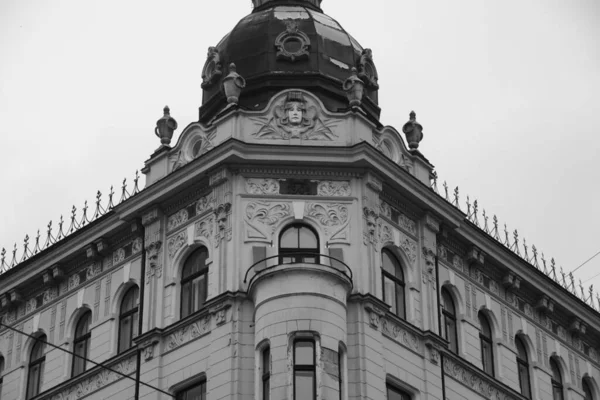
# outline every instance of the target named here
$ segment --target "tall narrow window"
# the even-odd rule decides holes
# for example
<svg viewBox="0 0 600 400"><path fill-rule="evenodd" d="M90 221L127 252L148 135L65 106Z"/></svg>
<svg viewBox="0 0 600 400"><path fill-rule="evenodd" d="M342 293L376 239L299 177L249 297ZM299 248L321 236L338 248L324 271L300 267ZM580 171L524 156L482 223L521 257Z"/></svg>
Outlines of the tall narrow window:
<svg viewBox="0 0 600 400"><path fill-rule="evenodd" d="M313 339L299 339L294 342L294 400L316 400L316 375L315 344Z"/></svg>
<svg viewBox="0 0 600 400"><path fill-rule="evenodd" d="M443 333L445 338L449 343L449 349L453 352L458 353L458 342L456 320L456 312L455 308L454 303L450 294L447 289L443 288L442 291L442 309L443 329Z"/></svg>
<svg viewBox="0 0 600 400"><path fill-rule="evenodd" d="M319 246L318 237L312 228L302 224L293 224L282 231L279 240L279 260L280 264L291 263L319 263Z"/></svg>
<svg viewBox="0 0 600 400"><path fill-rule="evenodd" d="M529 371L528 356L525 346L521 338L517 336L515 339L515 343L517 350L517 360L519 380L520 387L520 391L522 395L529 399L531 398L530 381Z"/></svg>
<svg viewBox="0 0 600 400"><path fill-rule="evenodd" d="M270 400L270 378L271 374L270 361L270 349L268 346L262 353L262 376L263 400Z"/></svg>
<svg viewBox="0 0 600 400"><path fill-rule="evenodd" d="M551 358L550 363L552 374L552 379L551 379L553 395L553 400L564 400L563 393L563 387L562 376L558 365L555 359Z"/></svg>
<svg viewBox="0 0 600 400"><path fill-rule="evenodd" d="M30 353L30 360L28 368L28 375L26 399L30 399L39 394L41 389L45 362L45 343L47 339L45 335L41 335L36 341Z"/></svg>
<svg viewBox="0 0 600 400"><path fill-rule="evenodd" d="M344 397L343 390L344 383L343 378L343 374L345 369L342 349L340 348L338 351L338 382L339 396L339 400L343 400Z"/></svg>
<svg viewBox="0 0 600 400"><path fill-rule="evenodd" d="M0 357L0 400L1 400L2 396L3 377L5 364L4 359L1 355Z"/></svg>
<svg viewBox="0 0 600 400"><path fill-rule="evenodd" d="M396 257L387 249L383 249L382 254L382 262L383 300L392 306L391 311L395 314L404 319L405 317L405 291L404 276L402 268Z"/></svg>
<svg viewBox="0 0 600 400"><path fill-rule="evenodd" d="M582 386L584 393L584 400L594 400L594 398L592 392L591 387L585 379L583 380L582 381Z"/></svg>
<svg viewBox="0 0 600 400"><path fill-rule="evenodd" d="M90 331L91 311L87 311L84 315L81 316L76 326L74 342L74 352L72 364L72 377L77 376L86 370L86 363L89 353L91 333Z"/></svg>
<svg viewBox="0 0 600 400"><path fill-rule="evenodd" d="M492 334L491 327L487 318L481 310L478 315L480 326L480 335L479 333L480 341L481 353L483 370L488 374L494 376L493 353L493 349Z"/></svg>
<svg viewBox="0 0 600 400"><path fill-rule="evenodd" d="M203 381L180 392L176 395L176 400L206 400L206 381Z"/></svg>
<svg viewBox="0 0 600 400"><path fill-rule="evenodd" d="M182 271L181 290L181 319L202 309L207 298L208 284L208 267L206 263L208 256L208 251L204 246L194 251L186 260Z"/></svg>
<svg viewBox="0 0 600 400"><path fill-rule="evenodd" d="M403 391L395 387L388 384L387 387L387 400L411 400L409 395Z"/></svg>
<svg viewBox="0 0 600 400"><path fill-rule="evenodd" d="M119 344L118 342L119 353L127 350L132 347L134 338L138 335L139 290L137 286L132 286L126 293L121 304L119 322Z"/></svg>

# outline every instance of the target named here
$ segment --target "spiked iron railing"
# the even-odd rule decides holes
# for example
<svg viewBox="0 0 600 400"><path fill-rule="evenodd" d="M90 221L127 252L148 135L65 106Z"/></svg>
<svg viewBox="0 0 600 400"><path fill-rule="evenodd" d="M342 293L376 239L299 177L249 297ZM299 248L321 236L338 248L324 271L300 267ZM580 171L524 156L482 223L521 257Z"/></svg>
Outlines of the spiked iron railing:
<svg viewBox="0 0 600 400"><path fill-rule="evenodd" d="M581 280L577 284L572 272L566 274L561 266L558 273L554 257L548 263L543 253L539 254L535 245L531 245L531 254L525 238L520 242L519 234L516 229L510 234L506 224L504 224L503 232L500 232L498 218L494 214L490 227L489 216L483 208L480 221L479 206L477 199L472 204L468 195L466 201L466 218L477 227L554 281L596 311L600 312L600 294L594 292L593 284L586 291ZM452 191L444 180L443 187L443 194L438 191L438 175L434 172L431 177L431 189L437 194L459 210L465 213L460 204L459 193L458 186Z"/></svg>
<svg viewBox="0 0 600 400"><path fill-rule="evenodd" d="M89 217L89 207L86 200L79 216L75 206L72 206L69 226L65 230L65 222L61 214L57 228L54 226L52 221L49 222L46 228L45 240L43 240L39 229L35 238L35 243L30 249L30 236L26 235L24 239L22 254L18 256L18 247L15 242L12 252L12 255L8 255L4 247L0 252L0 275L14 267L54 245L80 229L108 213L116 206L131 198L140 192L139 183L140 176L138 171L136 171L132 190L128 191L127 179L124 179L121 189L121 196L119 202L114 204L114 197L115 193L112 186L108 195L108 200L105 206L102 205L102 194L99 190L96 195L94 214Z"/></svg>

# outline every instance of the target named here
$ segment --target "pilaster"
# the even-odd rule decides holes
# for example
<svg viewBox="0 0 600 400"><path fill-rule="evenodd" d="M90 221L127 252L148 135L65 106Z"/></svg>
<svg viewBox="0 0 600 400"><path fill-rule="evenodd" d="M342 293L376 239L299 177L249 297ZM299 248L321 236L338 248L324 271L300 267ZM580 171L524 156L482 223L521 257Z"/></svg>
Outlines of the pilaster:
<svg viewBox="0 0 600 400"><path fill-rule="evenodd" d="M142 224L145 230L145 248L141 250L146 252L146 266L145 277L143 277L145 286L144 295L143 332L147 332L155 328L161 328L163 325L163 298L164 276L163 272L165 260L165 256L163 250L164 222L164 216L157 206L142 216Z"/></svg>
<svg viewBox="0 0 600 400"><path fill-rule="evenodd" d="M438 321L439 307L437 299L437 273L436 269L437 247L437 236L440 231L440 222L435 216L427 212L421 222L421 233L422 255L420 263L423 287L421 294L422 310L427 310L430 312L423 312L423 330L435 332L439 332Z"/></svg>

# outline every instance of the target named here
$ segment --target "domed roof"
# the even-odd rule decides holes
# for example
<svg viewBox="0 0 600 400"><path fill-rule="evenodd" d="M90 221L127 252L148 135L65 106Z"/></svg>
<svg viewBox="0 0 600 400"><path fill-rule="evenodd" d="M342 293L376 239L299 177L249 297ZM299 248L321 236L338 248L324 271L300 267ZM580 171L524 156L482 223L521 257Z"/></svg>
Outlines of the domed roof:
<svg viewBox="0 0 600 400"><path fill-rule="evenodd" d="M209 48L207 61L202 72L203 104L200 110L200 121L207 122L228 104L221 88L222 79L229 73L229 65L234 62L238 72L246 81L246 86L242 91L239 101L241 107L252 110L262 110L274 94L287 88L302 88L316 94L330 111L346 110L350 107L342 84L351 74L351 68L357 68L359 77L365 82L365 93L361 107L372 119L379 120L377 72L369 49L365 49L333 19L320 11L320 0L257 0L254 11L243 19L214 47Z"/></svg>

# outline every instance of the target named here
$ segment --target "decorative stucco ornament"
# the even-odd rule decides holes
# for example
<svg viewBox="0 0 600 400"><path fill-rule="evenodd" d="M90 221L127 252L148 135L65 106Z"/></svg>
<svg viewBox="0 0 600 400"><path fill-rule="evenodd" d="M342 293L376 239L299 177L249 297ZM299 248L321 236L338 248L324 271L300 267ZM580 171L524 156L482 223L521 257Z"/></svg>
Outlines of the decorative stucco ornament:
<svg viewBox="0 0 600 400"><path fill-rule="evenodd" d="M255 120L263 125L260 130L253 135L260 139L291 139L298 138L308 140L334 140L338 135L331 130L330 125L319 118L317 106L309 105L302 92L296 91L292 91L287 93L286 97L283 103L274 108L272 117L268 120L265 118Z"/></svg>
<svg viewBox="0 0 600 400"><path fill-rule="evenodd" d="M155 132L156 136L160 138L161 144L165 145L169 145L173 136L174 131L177 129L177 123L175 119L170 116L170 110L168 106L165 106L163 111L164 111L163 117L158 120L156 124Z"/></svg>
<svg viewBox="0 0 600 400"><path fill-rule="evenodd" d="M219 50L215 47L211 46L208 49L207 59L203 68L202 75L203 81L200 88L205 89L215 84L222 75L222 63L221 63Z"/></svg>
<svg viewBox="0 0 600 400"><path fill-rule="evenodd" d="M277 50L277 60L285 60L293 62L303 59L307 59L309 57L310 41L309 37L303 32L299 30L297 22L293 20L286 20L286 30L280 34L275 41L275 46Z"/></svg>
<svg viewBox="0 0 600 400"><path fill-rule="evenodd" d="M408 144L410 149L417 149L421 140L423 139L423 126L416 121L416 113L413 111L411 111L410 116L410 120L404 125L402 129L407 139Z"/></svg>
<svg viewBox="0 0 600 400"><path fill-rule="evenodd" d="M368 87L375 89L379 89L378 80L378 75L377 70L373 61L372 49L366 48L368 49L364 49L359 60L358 65L358 76L366 85Z"/></svg>
<svg viewBox="0 0 600 400"><path fill-rule="evenodd" d="M229 67L229 73L223 80L223 87L225 94L228 103L233 104L237 104L242 90L246 85L246 81L242 76L237 73L237 69L235 63L231 63Z"/></svg>
<svg viewBox="0 0 600 400"><path fill-rule="evenodd" d="M357 69L353 67L351 70L351 76L345 80L343 84L343 88L346 93L347 97L349 101L349 105L353 108L359 107L361 105L364 92L364 82L358 77L357 73Z"/></svg>

